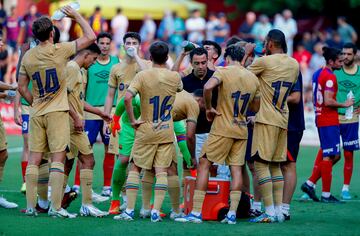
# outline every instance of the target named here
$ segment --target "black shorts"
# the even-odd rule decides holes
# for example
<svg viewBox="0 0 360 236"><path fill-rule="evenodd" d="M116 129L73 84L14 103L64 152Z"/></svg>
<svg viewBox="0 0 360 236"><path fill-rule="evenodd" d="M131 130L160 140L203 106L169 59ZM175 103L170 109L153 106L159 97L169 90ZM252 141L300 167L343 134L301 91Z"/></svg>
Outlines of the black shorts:
<svg viewBox="0 0 360 236"><path fill-rule="evenodd" d="M288 131L287 140L287 161L294 162L296 162L299 151L300 143L301 140L303 135L303 131Z"/></svg>
<svg viewBox="0 0 360 236"><path fill-rule="evenodd" d="M253 127L248 127L248 137L246 151L245 156L245 160L250 162L255 160L254 159L253 157L252 159L251 152L252 147L253 131Z"/></svg>

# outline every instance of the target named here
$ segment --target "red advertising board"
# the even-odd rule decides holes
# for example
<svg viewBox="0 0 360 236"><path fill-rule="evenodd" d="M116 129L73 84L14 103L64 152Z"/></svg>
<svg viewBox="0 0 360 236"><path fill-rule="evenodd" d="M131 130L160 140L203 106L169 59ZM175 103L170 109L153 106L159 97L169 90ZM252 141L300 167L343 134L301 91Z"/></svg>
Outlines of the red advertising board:
<svg viewBox="0 0 360 236"><path fill-rule="evenodd" d="M12 103L10 104L4 103L0 103L0 108L1 118L5 128L6 134L11 135L20 135L21 133L21 126L19 126L15 123L14 118L14 107Z"/></svg>

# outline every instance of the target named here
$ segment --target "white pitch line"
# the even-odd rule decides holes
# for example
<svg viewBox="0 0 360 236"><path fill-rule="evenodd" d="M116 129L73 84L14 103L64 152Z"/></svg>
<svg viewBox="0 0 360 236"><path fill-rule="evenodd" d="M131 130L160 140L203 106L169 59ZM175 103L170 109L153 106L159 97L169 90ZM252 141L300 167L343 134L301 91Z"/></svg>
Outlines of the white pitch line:
<svg viewBox="0 0 360 236"><path fill-rule="evenodd" d="M18 190L0 190L0 192L9 193L20 193L20 191Z"/></svg>

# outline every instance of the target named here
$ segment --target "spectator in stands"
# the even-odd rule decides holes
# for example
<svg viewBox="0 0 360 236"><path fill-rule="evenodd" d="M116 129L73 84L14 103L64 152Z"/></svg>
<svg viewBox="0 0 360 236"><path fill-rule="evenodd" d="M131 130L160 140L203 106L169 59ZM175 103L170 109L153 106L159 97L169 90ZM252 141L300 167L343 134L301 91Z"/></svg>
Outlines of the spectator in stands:
<svg viewBox="0 0 360 236"><path fill-rule="evenodd" d="M148 59L150 55L148 50L151 44L154 40L156 31L156 25L150 14L145 14L142 27L140 29L140 31L139 31L142 43L142 47L141 48L144 55L144 57Z"/></svg>
<svg viewBox="0 0 360 236"><path fill-rule="evenodd" d="M127 17L123 14L122 13L122 8L117 8L116 12L116 16L111 20L111 27L113 35L113 38L117 48L119 49L120 47L123 43L123 37L127 31L128 29L129 22Z"/></svg>
<svg viewBox="0 0 360 236"><path fill-rule="evenodd" d="M311 53L314 53L314 47L315 41L314 41L311 33L310 32L306 32L303 34L302 41L303 46L304 44L305 49Z"/></svg>
<svg viewBox="0 0 360 236"><path fill-rule="evenodd" d="M292 12L288 9L287 9L283 11L282 15L276 15L275 17L274 24L274 28L280 30L285 34L288 51L287 54L291 56L292 56L293 52L293 40L295 36L297 33L297 23L292 17Z"/></svg>
<svg viewBox="0 0 360 236"><path fill-rule="evenodd" d="M93 30L96 35L97 35L101 32L103 32L107 30L107 25L106 21L102 16L101 12L101 8L100 6L96 6L94 11L93 15L91 15L89 19L89 23Z"/></svg>
<svg viewBox="0 0 360 236"><path fill-rule="evenodd" d="M39 12L38 14L37 8L35 4L33 4L30 6L29 13L24 16L21 23L21 28L20 33L22 40L19 41L23 42L29 42L33 40L32 26L34 21L42 15Z"/></svg>
<svg viewBox="0 0 360 236"><path fill-rule="evenodd" d="M240 38L248 42L254 43L254 38L252 34L252 30L255 22L256 20L256 16L254 12L248 12L246 15L245 23L244 21L238 30L238 34Z"/></svg>
<svg viewBox="0 0 360 236"><path fill-rule="evenodd" d="M186 26L186 30L188 34L188 40L197 44L200 44L202 40L204 40L205 37L206 23L205 19L201 17L201 13L200 10L196 9L192 11L191 16L190 18L186 20L185 24Z"/></svg>
<svg viewBox="0 0 360 236"><path fill-rule="evenodd" d="M157 33L157 38L163 41L168 42L170 38L170 37L174 32L174 20L172 12L168 10L167 9L164 13L164 16L160 23Z"/></svg>
<svg viewBox="0 0 360 236"><path fill-rule="evenodd" d="M16 10L15 6L12 6L10 10L10 14L6 19L4 23L4 35L3 40L6 41L7 45L9 46L11 50L10 54L14 54L12 53L15 52L17 47L18 36L20 32L20 21L19 17L16 16L15 11Z"/></svg>
<svg viewBox="0 0 360 236"><path fill-rule="evenodd" d="M330 47L337 48L341 50L344 43L341 39L340 35L337 31L333 31L331 34L331 38L327 40L326 39L326 44Z"/></svg>
<svg viewBox="0 0 360 236"><path fill-rule="evenodd" d="M172 35L170 37L170 42L173 47L172 51L173 50L177 56L181 53L182 49L181 44L184 40L184 36L186 32L185 25L185 24L182 18L179 17L176 12L173 13L174 25L174 31Z"/></svg>
<svg viewBox="0 0 360 236"><path fill-rule="evenodd" d="M309 64L312 56L310 52L306 50L306 49L302 42L299 42L296 47L296 49L294 53L293 52L293 57L298 61L300 68L300 69L302 76L303 81L306 80L310 80L308 79L312 77L312 73L310 74L309 68Z"/></svg>
<svg viewBox="0 0 360 236"><path fill-rule="evenodd" d="M4 29L3 28L4 23L7 15L5 10L3 9L3 5L1 1L0 2L0 30Z"/></svg>
<svg viewBox="0 0 360 236"><path fill-rule="evenodd" d="M260 15L259 19L260 20L255 23L251 33L253 36L257 45L262 45L268 33L272 28L272 24L269 22L269 18L266 15L262 14L264 15Z"/></svg>
<svg viewBox="0 0 360 236"><path fill-rule="evenodd" d="M214 12L210 12L208 18L208 22L206 24L206 39L208 40L215 41L215 37L214 32L215 34L215 28L219 23L219 21L216 14Z"/></svg>
<svg viewBox="0 0 360 236"><path fill-rule="evenodd" d="M68 42L70 39L70 29L72 24L72 20L68 17L64 17L59 21L54 21L54 25L58 28L60 32L60 36L59 41L62 42Z"/></svg>
<svg viewBox="0 0 360 236"><path fill-rule="evenodd" d="M346 18L342 16L340 17L338 17L337 21L338 25L338 29L337 30L340 36L342 42L345 43L351 42L355 44L357 41L357 39L358 37L356 32L352 26L346 22Z"/></svg>
<svg viewBox="0 0 360 236"><path fill-rule="evenodd" d="M315 71L324 66L325 66L326 63L324 58L322 49L324 46L325 45L320 42L319 42L314 45L314 52L312 55L309 65L309 74L312 75ZM305 76L303 81L304 85L305 86L311 86L311 77L305 79Z"/></svg>
<svg viewBox="0 0 360 236"><path fill-rule="evenodd" d="M230 26L227 22L227 18L225 13L219 13L218 17L219 21L219 24L215 26L214 30L215 42L219 44L220 45L224 44L228 38L230 34L231 28L230 30Z"/></svg>

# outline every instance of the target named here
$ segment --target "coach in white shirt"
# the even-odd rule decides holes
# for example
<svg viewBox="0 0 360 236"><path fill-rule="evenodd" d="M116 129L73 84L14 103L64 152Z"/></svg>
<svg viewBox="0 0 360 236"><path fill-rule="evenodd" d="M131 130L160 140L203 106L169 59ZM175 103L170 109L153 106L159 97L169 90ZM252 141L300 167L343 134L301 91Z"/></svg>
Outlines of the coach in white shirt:
<svg viewBox="0 0 360 236"><path fill-rule="evenodd" d="M286 9L285 11L284 9L282 16L280 15L275 16L274 27L274 29L278 29L282 31L285 34L287 46L288 49L287 54L292 57L293 51L293 40L295 36L297 33L297 23L292 17L292 13L290 10Z"/></svg>
<svg viewBox="0 0 360 236"><path fill-rule="evenodd" d="M186 30L188 34L188 40L197 44L201 44L201 41L204 40L206 27L206 23L205 19L201 17L201 14L199 10L197 9L196 9L192 11L192 16L188 19L187 19L185 24L186 26Z"/></svg>
<svg viewBox="0 0 360 236"><path fill-rule="evenodd" d="M123 37L127 31L128 27L129 24L128 19L125 15L122 14L122 10L121 8L117 8L116 13L117 11L117 15L112 19L111 24L112 32L114 36L114 41L116 45L117 48L121 48L120 47L123 43Z"/></svg>

